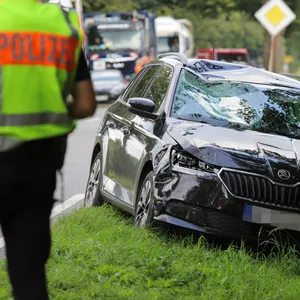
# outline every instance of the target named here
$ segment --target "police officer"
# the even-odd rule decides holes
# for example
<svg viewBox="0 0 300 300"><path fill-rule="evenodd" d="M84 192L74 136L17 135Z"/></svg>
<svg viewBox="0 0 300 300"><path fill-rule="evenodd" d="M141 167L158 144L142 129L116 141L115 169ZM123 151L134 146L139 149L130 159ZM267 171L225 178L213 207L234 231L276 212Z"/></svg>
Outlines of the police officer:
<svg viewBox="0 0 300 300"><path fill-rule="evenodd" d="M140 71L143 67L144 66L149 63L153 60L153 56L151 56L151 52L148 48L146 51L145 49L145 55L142 57L136 60L135 66L134 69L134 73L136 74L140 72Z"/></svg>
<svg viewBox="0 0 300 300"><path fill-rule="evenodd" d="M34 0L0 0L0 175L0 223L5 241L8 271L13 290L13 297L18 300L41 300L48 299L45 266L49 256L51 241L49 219L54 202L53 197L56 184L56 171L62 167L65 153L66 136L75 128L74 119L80 119L93 115L96 107L95 97L85 59L82 50L82 34L77 13L66 11L56 4L44 4ZM66 100L69 94L73 94L73 101L68 105Z"/></svg>
<svg viewBox="0 0 300 300"><path fill-rule="evenodd" d="M91 47L99 46L105 43L104 42L104 41L102 36L101 36L97 27L94 20L91 20L88 25L87 28L87 33L88 45L93 46Z"/></svg>

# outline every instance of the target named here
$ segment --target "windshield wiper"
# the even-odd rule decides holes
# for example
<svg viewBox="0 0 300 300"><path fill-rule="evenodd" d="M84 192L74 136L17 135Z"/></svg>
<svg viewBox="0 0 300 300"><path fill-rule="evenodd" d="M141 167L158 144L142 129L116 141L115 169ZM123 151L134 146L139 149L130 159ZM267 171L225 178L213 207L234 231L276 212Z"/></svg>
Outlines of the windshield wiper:
<svg viewBox="0 0 300 300"><path fill-rule="evenodd" d="M131 48L115 48L114 51L122 51L131 52L138 51Z"/></svg>
<svg viewBox="0 0 300 300"><path fill-rule="evenodd" d="M290 128L298 130L300 130L300 127L294 124L288 124L287 122L287 127Z"/></svg>
<svg viewBox="0 0 300 300"><path fill-rule="evenodd" d="M186 117L187 118L181 117L177 117L175 118L181 120L185 121L194 122L206 124L209 124L207 121L197 120Z"/></svg>

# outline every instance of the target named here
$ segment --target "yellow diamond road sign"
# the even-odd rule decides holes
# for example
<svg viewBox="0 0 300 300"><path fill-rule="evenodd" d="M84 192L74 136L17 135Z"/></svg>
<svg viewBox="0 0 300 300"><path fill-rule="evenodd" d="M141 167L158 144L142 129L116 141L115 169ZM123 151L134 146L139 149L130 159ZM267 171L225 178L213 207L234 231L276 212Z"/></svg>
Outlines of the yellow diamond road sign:
<svg viewBox="0 0 300 300"><path fill-rule="evenodd" d="M282 11L278 5L275 5L274 7L265 14L265 16L270 23L274 26L278 26L284 20L286 16L283 11Z"/></svg>
<svg viewBox="0 0 300 300"><path fill-rule="evenodd" d="M271 0L268 2L255 13L255 16L257 19L273 37L277 35L296 19L296 16L291 9L287 6L283 0Z"/></svg>

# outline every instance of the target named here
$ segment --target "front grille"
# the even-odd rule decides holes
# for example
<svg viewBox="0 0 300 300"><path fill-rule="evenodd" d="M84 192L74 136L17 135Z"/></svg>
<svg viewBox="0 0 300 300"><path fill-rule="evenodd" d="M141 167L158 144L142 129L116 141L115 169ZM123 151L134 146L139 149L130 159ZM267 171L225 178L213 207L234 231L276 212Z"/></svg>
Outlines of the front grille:
<svg viewBox="0 0 300 300"><path fill-rule="evenodd" d="M225 169L222 169L219 173L219 177L225 186L232 196L250 201L269 205L273 206L289 208L293 209L300 210L300 183L295 185L285 185L273 182L266 177L256 174Z"/></svg>
<svg viewBox="0 0 300 300"><path fill-rule="evenodd" d="M220 231L229 235L237 237L240 236L247 236L251 234L252 226L252 224L247 222L242 221L241 218L236 216L221 212L221 211L209 209L205 209L206 223L207 227L211 228L212 229Z"/></svg>

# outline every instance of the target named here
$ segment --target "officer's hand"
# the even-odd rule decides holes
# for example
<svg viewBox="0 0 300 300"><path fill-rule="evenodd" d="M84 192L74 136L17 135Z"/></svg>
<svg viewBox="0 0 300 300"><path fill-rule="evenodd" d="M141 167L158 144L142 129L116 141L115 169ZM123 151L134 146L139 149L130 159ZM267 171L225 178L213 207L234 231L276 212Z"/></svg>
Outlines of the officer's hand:
<svg viewBox="0 0 300 300"><path fill-rule="evenodd" d="M92 116L94 113L96 109L97 104L96 103L95 95L92 84L91 80L84 80L75 83L74 86L72 93L73 101L68 103L68 107L70 116L76 119L80 119Z"/></svg>

